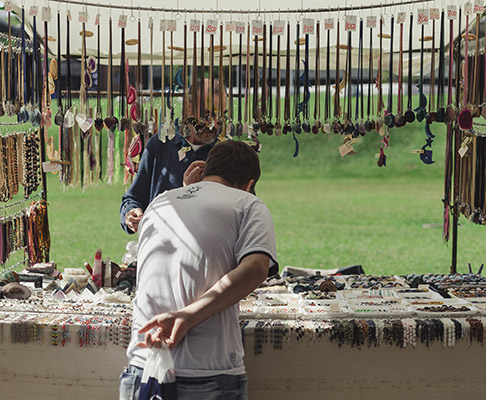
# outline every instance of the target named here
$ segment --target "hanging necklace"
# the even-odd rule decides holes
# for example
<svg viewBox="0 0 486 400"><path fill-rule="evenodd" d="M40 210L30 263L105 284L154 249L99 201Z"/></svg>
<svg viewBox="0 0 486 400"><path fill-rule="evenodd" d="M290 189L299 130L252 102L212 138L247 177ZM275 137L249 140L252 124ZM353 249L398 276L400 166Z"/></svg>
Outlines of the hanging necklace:
<svg viewBox="0 0 486 400"><path fill-rule="evenodd" d="M309 80L309 35L306 31L305 38L305 49L304 58L305 62L304 69L304 91L303 106L302 106L304 121L302 124L302 130L308 134L311 130L309 119L309 103L310 99Z"/></svg>
<svg viewBox="0 0 486 400"><path fill-rule="evenodd" d="M402 20L399 19L400 30L399 57L398 87L397 113L395 117L395 126L400 127L404 126L406 122L403 113L403 26L404 16Z"/></svg>
<svg viewBox="0 0 486 400"><path fill-rule="evenodd" d="M420 64L419 90L419 106L416 113L416 118L419 123L425 118L426 114L425 108L427 103L425 95L423 93L423 80L424 74L423 70L424 66L424 43L425 39L424 28L424 23L421 26L421 37Z"/></svg>
<svg viewBox="0 0 486 400"><path fill-rule="evenodd" d="M226 132L229 136L233 136L235 132L235 127L233 121L234 104L233 93L233 84L232 77L233 68L232 61L233 63L232 44L232 34L234 30L230 30L229 35L229 59L228 76L229 98L229 105L227 115L227 125ZM232 25L233 25L232 29L233 29L234 25L234 21L231 21Z"/></svg>
<svg viewBox="0 0 486 400"><path fill-rule="evenodd" d="M302 110L303 103L300 103L300 23L296 23L296 39L295 43L296 47L295 70L294 96L294 117L293 130L296 134L300 134L302 130L300 116L299 116Z"/></svg>
<svg viewBox="0 0 486 400"><path fill-rule="evenodd" d="M238 72L238 112L237 119L238 121L236 125L236 136L241 137L243 133L242 116L242 82L243 78L242 59L242 45L244 30L243 28L243 32L239 32L239 37Z"/></svg>
<svg viewBox="0 0 486 400"><path fill-rule="evenodd" d="M356 137L360 134L364 135L365 131L366 132L363 121L363 86L362 82L363 66L363 45L362 41L363 33L363 21L360 17L359 31L358 54L358 75L356 85L356 87L355 122L353 136Z"/></svg>
<svg viewBox="0 0 486 400"><path fill-rule="evenodd" d="M266 87L268 99L267 128L268 128L267 132L268 136L273 134L274 125L272 122L273 114L272 116L273 108L273 101L272 82L272 78L273 66L272 62L273 56L273 24L270 24L269 29L269 51L268 55L269 61L267 82L268 88Z"/></svg>
<svg viewBox="0 0 486 400"><path fill-rule="evenodd" d="M441 17L440 35L439 50L439 61L438 84L437 107L436 122L445 122L444 94L444 90L445 80L444 74L445 64L445 46L444 42L445 28L445 14L442 8Z"/></svg>
<svg viewBox="0 0 486 400"><path fill-rule="evenodd" d="M286 63L285 88L284 118L283 134L290 133L292 129L290 122L290 72L291 74L290 65L290 23L287 24L287 40Z"/></svg>
<svg viewBox="0 0 486 400"><path fill-rule="evenodd" d="M104 123L101 114L101 102L100 83L99 74L98 72L97 89L97 97L96 114L96 118L94 121L95 128L97 132L101 132L103 128ZM97 65L100 66L100 43L101 39L100 28L100 24L98 24L97 29ZM101 153L100 154L100 180L102 175L101 172L102 167L101 162ZM99 147L101 152L102 136L100 134L100 145Z"/></svg>
<svg viewBox="0 0 486 400"><path fill-rule="evenodd" d="M409 37L408 60L408 74L407 89L408 93L407 110L404 115L405 120L408 124L415 120L415 114L413 110L412 101L412 64L413 50L412 46L413 30L413 15L411 12L410 17Z"/></svg>
<svg viewBox="0 0 486 400"><path fill-rule="evenodd" d="M376 125L375 129L378 131L380 130L384 122L382 115L382 112L384 107L382 87L383 69L383 36L384 38L383 29L383 23L384 25L383 15L380 15L380 21L379 44L379 51L378 74L378 89L377 110L377 114Z"/></svg>
<svg viewBox="0 0 486 400"><path fill-rule="evenodd" d="M217 129L219 134L223 137L225 136L224 124L224 118L223 120L225 110L224 109L223 99L224 95L224 86L223 63L223 53L224 49L223 40L223 25L221 22L220 27L220 36L219 57L219 61L218 78L219 82L218 93L218 112L216 124Z"/></svg>
<svg viewBox="0 0 486 400"><path fill-rule="evenodd" d="M331 92L330 69L330 35L331 29L326 27L327 31L326 59L326 80L325 103L325 122L322 128L324 133L330 133L332 130L330 121L331 113Z"/></svg>
<svg viewBox="0 0 486 400"><path fill-rule="evenodd" d="M280 33L277 36L277 63L276 70L277 68L276 90L275 113L275 117L276 117L274 126L276 135L279 136L282 134L282 127L280 121L281 97L280 93L281 77L281 71L280 42Z"/></svg>
<svg viewBox="0 0 486 400"><path fill-rule="evenodd" d="M320 59L320 24L319 19L316 24L316 53L315 58L316 56L315 63L315 91L314 114L314 123L312 127L312 133L317 134L322 126L322 122L320 120Z"/></svg>
<svg viewBox="0 0 486 400"><path fill-rule="evenodd" d="M183 62L183 93L182 116L182 123L181 136L186 137L190 136L192 132L189 122L188 117L188 103L189 101L187 92L188 92L187 57L187 23L184 23L184 39Z"/></svg>
<svg viewBox="0 0 486 400"><path fill-rule="evenodd" d="M258 37L256 34L254 37L254 53L253 76L253 123L252 125L253 133L258 133L260 127L259 120L258 103L259 103L258 99L259 83L259 69L258 60L259 56L258 43Z"/></svg>
<svg viewBox="0 0 486 400"><path fill-rule="evenodd" d="M170 121L167 133L167 137L170 141L176 136L176 130L174 120L174 103L173 96L175 88L173 81L173 73L174 57L173 50L174 52L173 35L173 29L170 32L170 56L169 79L169 91L170 117Z"/></svg>
<svg viewBox="0 0 486 400"><path fill-rule="evenodd" d="M250 86L250 30L250 25L248 22L247 27L247 36L246 59L246 76L245 83L246 81L245 92L245 123L243 133L248 133L249 127L249 106L250 98L249 100Z"/></svg>
<svg viewBox="0 0 486 400"><path fill-rule="evenodd" d="M472 114L469 108L468 93L468 87L469 83L468 78L469 73L468 58L469 27L469 14L466 14L466 22L465 45L465 52L463 72L464 76L464 82L463 107L458 116L458 121L459 127L463 130L470 130L472 127Z"/></svg>
<svg viewBox="0 0 486 400"><path fill-rule="evenodd" d="M339 120L341 115L340 98L340 22L338 18L337 24L336 37L337 35L336 43L336 59L335 82L334 105L334 120L332 124L332 130L334 134L341 133L343 130L343 126Z"/></svg>
<svg viewBox="0 0 486 400"><path fill-rule="evenodd" d="M429 92L428 113L426 119L427 124L430 124L436 120L437 113L434 111L436 102L435 99L435 19L432 20L431 55L431 64L430 75Z"/></svg>
<svg viewBox="0 0 486 400"><path fill-rule="evenodd" d="M351 99L352 93L352 81L351 77L352 65L352 38L351 29L348 32L348 40L346 56L346 69L347 84L345 90L345 109L346 109L344 121L344 132L348 134L353 133L354 129L354 125L352 121L353 118L352 113Z"/></svg>
<svg viewBox="0 0 486 400"><path fill-rule="evenodd" d="M373 40L372 25L370 22L369 31L369 35L370 39L369 46L368 69L368 90L367 113L367 119L365 123L365 128L368 133L375 128L375 123L370 119L370 115L373 113L372 110L373 99L372 94L372 83L374 80L373 57Z"/></svg>
<svg viewBox="0 0 486 400"><path fill-rule="evenodd" d="M194 29L193 36L193 43L192 55L193 57L192 70L191 93L191 115L189 119L191 124L196 125L198 120L197 109L197 99L198 101L197 94L197 29ZM162 95L163 97L163 92Z"/></svg>
<svg viewBox="0 0 486 400"><path fill-rule="evenodd" d="M391 31L390 36L390 45L389 68L389 83L388 100L388 104L384 121L385 125L390 128L395 125L395 117L393 114L393 50L394 28L394 15L391 18L391 23L390 27Z"/></svg>
<svg viewBox="0 0 486 400"><path fill-rule="evenodd" d="M267 116L266 107L266 91L267 87L266 62L266 56L267 58L266 49L266 22L263 25L263 31L262 54L262 94L261 99L260 120L260 129L262 133L267 133L268 128L266 120Z"/></svg>
<svg viewBox="0 0 486 400"><path fill-rule="evenodd" d="M151 16L149 20L150 46L150 109L149 118L147 122L147 131L149 138L156 132L156 128L157 124L156 121L156 117L157 113L154 107L154 103L153 64L153 21ZM184 92L184 95L186 95L187 89L187 76L185 75L184 78L184 82L186 85ZM184 62L186 65L186 44L185 42L184 51ZM186 71L185 72L187 75L187 64L185 67ZM186 103L183 104L187 107Z"/></svg>

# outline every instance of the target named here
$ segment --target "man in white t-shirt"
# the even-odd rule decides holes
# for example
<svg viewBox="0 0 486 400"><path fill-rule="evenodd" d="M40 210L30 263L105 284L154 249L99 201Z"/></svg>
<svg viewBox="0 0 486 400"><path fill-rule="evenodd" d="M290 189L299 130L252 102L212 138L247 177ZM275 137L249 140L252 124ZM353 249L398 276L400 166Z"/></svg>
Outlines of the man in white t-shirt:
<svg viewBox="0 0 486 400"><path fill-rule="evenodd" d="M142 372L151 346L160 347L163 340L169 346L175 363L178 400L246 399L247 383L243 361L244 354L238 317L238 302L260 285L267 276L278 271L273 224L270 212L263 202L253 194L255 185L260 176L259 158L252 148L243 142L227 141L217 144L209 153L200 182L165 192L156 197L146 210L140 225L137 280L138 289L134 302L132 337L128 350L129 365L120 378L120 399L137 399Z"/></svg>

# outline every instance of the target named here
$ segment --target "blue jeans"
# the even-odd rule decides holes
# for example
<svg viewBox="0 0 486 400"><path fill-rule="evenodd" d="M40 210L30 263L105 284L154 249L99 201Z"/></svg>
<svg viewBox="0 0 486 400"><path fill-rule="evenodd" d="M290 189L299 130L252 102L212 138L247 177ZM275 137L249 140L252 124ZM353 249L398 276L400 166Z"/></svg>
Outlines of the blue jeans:
<svg viewBox="0 0 486 400"><path fill-rule="evenodd" d="M246 375L217 375L215 376L197 378L177 377L176 388L177 386L177 400L247 400L247 379ZM140 392L141 380L143 369L130 365L120 374L119 400L138 400Z"/></svg>

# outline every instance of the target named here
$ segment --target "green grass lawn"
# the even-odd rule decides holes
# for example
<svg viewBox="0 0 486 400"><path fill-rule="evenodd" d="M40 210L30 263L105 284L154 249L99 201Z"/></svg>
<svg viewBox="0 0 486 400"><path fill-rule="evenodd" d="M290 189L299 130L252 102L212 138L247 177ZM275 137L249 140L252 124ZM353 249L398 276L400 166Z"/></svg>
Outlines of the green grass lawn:
<svg viewBox="0 0 486 400"><path fill-rule="evenodd" d="M279 261L282 267L286 265L328 269L360 264L369 274L448 273L451 260L451 241L448 245L442 241L443 187L445 130L443 125L434 125L433 165L424 165L412 150L418 149L425 143L424 124L414 124L390 131L390 148L386 149L387 167L377 168L375 156L379 151L381 137L375 132L369 133L354 146L358 154L341 158L337 148L342 144L343 136L330 134L298 134L300 153L294 158L295 143L292 136L259 136L263 147L261 154L262 177L257 186L257 192L271 210L274 220ZM78 187L63 188L57 176L49 175L48 182L49 217L52 238L51 259L56 261L60 269L67 267L82 267L85 260L92 263L97 247L101 248L104 256L120 263L127 242L137 237L123 232L120 227L118 211L121 197L126 189L121 183L110 185L103 183L82 190ZM459 234L458 271L467 272L467 263L471 262L476 270L485 259L484 249L486 227L476 226L461 216ZM55 127L51 134L58 136Z"/></svg>

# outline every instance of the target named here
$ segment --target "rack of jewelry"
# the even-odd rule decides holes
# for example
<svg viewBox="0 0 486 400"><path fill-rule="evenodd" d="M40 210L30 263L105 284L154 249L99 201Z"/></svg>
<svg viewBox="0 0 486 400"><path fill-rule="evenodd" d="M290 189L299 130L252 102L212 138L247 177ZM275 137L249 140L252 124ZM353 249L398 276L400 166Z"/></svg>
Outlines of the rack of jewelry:
<svg viewBox="0 0 486 400"><path fill-rule="evenodd" d="M47 217L47 204L44 198L44 192L40 189L40 130L31 127L26 129L23 124L1 123L0 128L0 200L6 204L0 206L0 265L5 269L13 269L17 264L8 267L7 263L14 254L24 252L27 257L18 263L26 262L30 265L47 260L50 246L50 238Z"/></svg>

